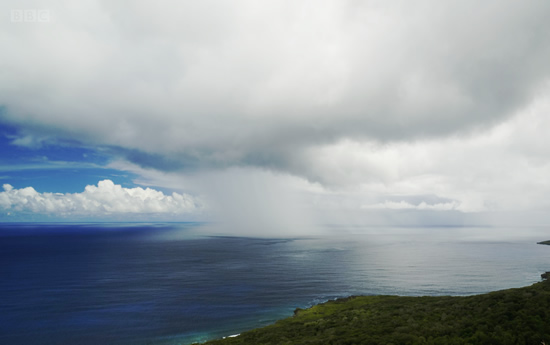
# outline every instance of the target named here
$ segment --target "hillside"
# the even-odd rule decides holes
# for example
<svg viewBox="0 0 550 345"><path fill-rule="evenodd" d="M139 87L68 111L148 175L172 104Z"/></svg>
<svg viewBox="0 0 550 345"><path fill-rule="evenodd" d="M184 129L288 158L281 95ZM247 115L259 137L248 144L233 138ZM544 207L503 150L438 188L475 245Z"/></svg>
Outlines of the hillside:
<svg viewBox="0 0 550 345"><path fill-rule="evenodd" d="M422 344L550 344L550 282L544 281L527 287L493 292L481 295L462 297L421 297L371 296L353 297L327 302L305 310L297 309L294 316L279 321L272 325L243 333L237 337L207 342L208 345L251 344L255 345L272 344Z"/></svg>

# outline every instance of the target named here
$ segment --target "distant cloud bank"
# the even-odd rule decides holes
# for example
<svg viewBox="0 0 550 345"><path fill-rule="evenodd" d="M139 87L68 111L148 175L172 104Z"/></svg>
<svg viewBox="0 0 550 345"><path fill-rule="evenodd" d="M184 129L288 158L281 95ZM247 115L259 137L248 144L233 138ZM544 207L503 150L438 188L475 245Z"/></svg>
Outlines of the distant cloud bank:
<svg viewBox="0 0 550 345"><path fill-rule="evenodd" d="M397 202L391 201L386 201L383 203L374 204L370 205L364 205L360 207L363 209L381 209L400 210L405 209L424 210L445 211L456 210L460 210L460 205L457 201L442 203L430 204L423 202L417 205L404 201Z"/></svg>
<svg viewBox="0 0 550 345"><path fill-rule="evenodd" d="M66 216L86 214L99 216L117 214L153 214L157 213L166 214L180 214L192 212L202 207L198 201L190 195L175 193L166 196L163 192L148 188L144 189L140 187L132 188L126 188L115 184L110 180L102 180L96 185L88 185L82 193L65 194L57 193L39 193L32 187L17 189L8 184L3 185L4 192L0 192L0 208L8 212L28 212Z"/></svg>

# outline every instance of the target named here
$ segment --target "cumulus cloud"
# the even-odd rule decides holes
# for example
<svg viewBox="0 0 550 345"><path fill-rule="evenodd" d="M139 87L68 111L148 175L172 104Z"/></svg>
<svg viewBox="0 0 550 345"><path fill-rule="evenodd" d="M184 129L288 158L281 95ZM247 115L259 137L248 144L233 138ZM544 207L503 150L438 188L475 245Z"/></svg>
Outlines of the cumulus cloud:
<svg viewBox="0 0 550 345"><path fill-rule="evenodd" d="M99 181L97 186L88 185L82 193L39 193L32 187L17 189L8 184L3 185L4 191L0 193L0 208L10 212L28 212L61 216L82 215L94 215L101 216L117 214L170 214L177 215L196 211L201 208L200 203L190 195L174 193L166 196L163 192L148 188L144 189L139 187L133 188L125 188L120 185L116 185L110 180Z"/></svg>

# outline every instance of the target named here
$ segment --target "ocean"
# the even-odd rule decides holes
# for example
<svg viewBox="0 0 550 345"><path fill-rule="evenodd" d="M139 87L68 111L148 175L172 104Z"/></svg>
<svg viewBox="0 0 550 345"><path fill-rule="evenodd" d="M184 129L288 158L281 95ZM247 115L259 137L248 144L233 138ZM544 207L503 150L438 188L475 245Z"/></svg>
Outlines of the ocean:
<svg viewBox="0 0 550 345"><path fill-rule="evenodd" d="M188 344L231 335L272 323L278 319L290 316L295 308L303 308L332 299L353 295L467 295L529 285L540 280L540 274L550 270L550 247L535 243L550 239L549 228L349 228L333 226L322 234L284 238L217 236L198 223L154 224L0 224L0 343L15 345L45 344L56 345L68 344L161 345Z"/></svg>

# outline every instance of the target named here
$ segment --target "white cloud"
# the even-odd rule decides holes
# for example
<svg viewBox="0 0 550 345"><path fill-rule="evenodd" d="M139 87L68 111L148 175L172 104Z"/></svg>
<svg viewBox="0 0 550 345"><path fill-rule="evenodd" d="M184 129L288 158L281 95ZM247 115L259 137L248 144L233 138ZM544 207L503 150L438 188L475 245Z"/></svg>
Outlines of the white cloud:
<svg viewBox="0 0 550 345"><path fill-rule="evenodd" d="M118 214L170 214L174 215L192 213L200 210L201 206L198 200L186 194L173 193L167 196L163 192L148 188L144 189L140 187L132 188L125 188L120 185L116 185L110 180L99 181L97 186L88 185L82 193L40 193L31 187L15 189L9 184L3 184L4 191L0 193L0 207L6 210L18 212L29 212L59 216L70 216L74 215L99 216Z"/></svg>
<svg viewBox="0 0 550 345"><path fill-rule="evenodd" d="M362 205L376 205L382 200L399 201L388 197L397 196L433 195L458 202L456 210L463 212L512 211L542 210L550 207L547 196L550 192L550 148L547 144L547 129L550 125L550 86L529 105L519 111L513 117L489 130L477 131L467 135L457 135L436 139L398 142L381 144L373 141L362 141L344 140L337 143L313 148L298 162L300 171L325 185L353 196ZM366 199L361 203L360 196Z"/></svg>
<svg viewBox="0 0 550 345"><path fill-rule="evenodd" d="M169 159L178 167L259 166L309 177L294 163L311 149L343 140L364 141L405 141L467 132L475 128L486 128L507 119L519 108L528 103L541 84L550 77L550 43L548 39L550 3L542 1L406 1L261 1L134 1L127 3L93 0L71 2L55 1L25 2L25 6L49 9L56 13L51 23L23 23L1 22L0 43L4 48L1 63L0 104L6 107L2 117L9 122L26 126L28 131L141 151ZM168 169L146 155L127 154L127 158L141 165ZM3 1L0 7L5 13L22 6L16 1ZM32 145L35 141L27 136L18 141L20 145Z"/></svg>
<svg viewBox="0 0 550 345"><path fill-rule="evenodd" d="M258 219L271 210L274 218L294 213L294 191L305 192L313 208L375 212L379 208L361 209L362 205L431 213L445 209L465 213L519 210L544 210L549 208L550 172L548 144L550 79L550 2L537 0L463 1L307 1L264 0L206 1L133 1L129 3L94 0L71 2L46 0L24 2L28 8L47 8L56 13L51 23L22 23L0 22L0 43L3 48L0 87L0 121L14 124L21 132L12 143L24 147L40 147L51 138L72 139L107 150L117 157L112 165L138 172L140 185L161 186L207 196L216 208L240 208L233 200L253 205ZM127 195L138 203L114 203L97 191L85 190L87 208L104 212L140 209L171 209ZM77 196L50 196L48 203L36 201L18 204L22 208L73 210L60 200L77 200ZM446 202L410 202L410 197L433 195ZM0 4L5 13L24 5L9 0ZM258 193L248 189L256 176ZM247 217L235 210L226 216ZM402 204L394 196L406 196ZM121 196L116 187L109 192Z"/></svg>
<svg viewBox="0 0 550 345"><path fill-rule="evenodd" d="M405 201L401 201L397 202L393 201L384 201L386 202L376 204L366 205L361 206L362 209L378 209L401 210L426 210L445 211L458 210L460 205L456 202L449 202L443 203L429 204L425 202L416 205Z"/></svg>

